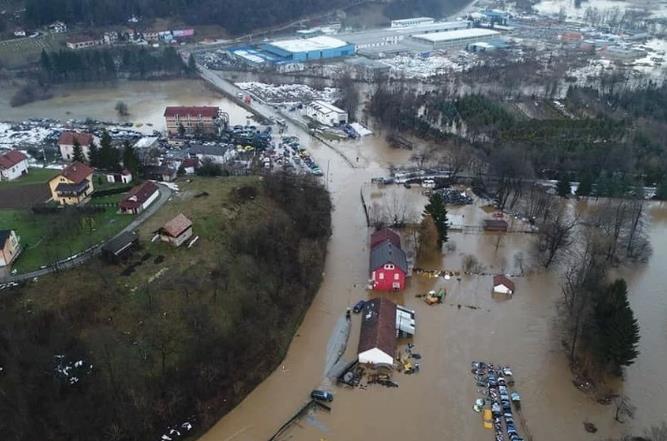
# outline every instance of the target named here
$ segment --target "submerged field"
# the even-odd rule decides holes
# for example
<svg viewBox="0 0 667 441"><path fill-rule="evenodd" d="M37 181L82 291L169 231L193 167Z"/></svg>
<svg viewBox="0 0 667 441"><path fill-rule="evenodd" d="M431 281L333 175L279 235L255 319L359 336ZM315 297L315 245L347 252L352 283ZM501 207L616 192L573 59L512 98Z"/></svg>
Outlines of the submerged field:
<svg viewBox="0 0 667 441"><path fill-rule="evenodd" d="M279 177L253 178L197 179L181 185L181 191L139 230L141 246L128 261L115 266L97 259L79 268L46 277L7 293L0 315L4 330L0 335L0 363L4 368L0 386L7 398L0 405L0 429L7 439L119 439L134 440L157 439L171 427L192 423L195 430L208 427L259 383L278 364L320 283L327 241L330 233L330 201L324 188L307 178ZM193 220L194 235L200 237L192 247L173 248L159 241L151 242L153 232L179 212Z"/></svg>

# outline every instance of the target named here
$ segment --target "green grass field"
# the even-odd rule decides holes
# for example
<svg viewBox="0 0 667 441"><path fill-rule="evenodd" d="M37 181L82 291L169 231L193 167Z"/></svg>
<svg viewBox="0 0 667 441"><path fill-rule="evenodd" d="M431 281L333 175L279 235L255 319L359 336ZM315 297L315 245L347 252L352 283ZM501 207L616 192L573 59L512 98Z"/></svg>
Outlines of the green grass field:
<svg viewBox="0 0 667 441"><path fill-rule="evenodd" d="M44 183L47 184L49 180L58 174L59 170L40 168L29 168L28 174L12 181L4 181L0 182L0 188L7 188L40 183Z"/></svg>
<svg viewBox="0 0 667 441"><path fill-rule="evenodd" d="M133 216L116 214L116 208L109 208L101 213L90 215L82 215L72 212L65 212L54 214L34 214L29 210L0 210L0 224L2 228L15 230L20 237L24 250L12 267L20 273L28 272L80 252L95 244L116 234L132 220Z"/></svg>

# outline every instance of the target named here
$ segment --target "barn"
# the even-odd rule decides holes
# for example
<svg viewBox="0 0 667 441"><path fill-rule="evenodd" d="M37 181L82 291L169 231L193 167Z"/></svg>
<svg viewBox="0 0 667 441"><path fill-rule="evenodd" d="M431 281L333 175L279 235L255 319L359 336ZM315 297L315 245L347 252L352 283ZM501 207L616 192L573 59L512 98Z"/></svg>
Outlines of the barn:
<svg viewBox="0 0 667 441"><path fill-rule="evenodd" d="M396 305L388 299L382 298L377 298L366 302L362 312L360 336L358 350L358 359L359 363L372 365L378 367L382 366L389 367L393 366L394 358L397 346L396 335Z"/></svg>
<svg viewBox="0 0 667 441"><path fill-rule="evenodd" d="M513 295L515 289L515 285L510 279L503 275L495 275L493 279L493 294L503 294L509 296Z"/></svg>
<svg viewBox="0 0 667 441"><path fill-rule="evenodd" d="M386 240L372 248L370 258L370 266L371 286L373 290L384 291L396 291L404 289L405 285L405 281L408 271L408 265L406 256L403 250L388 240Z"/></svg>

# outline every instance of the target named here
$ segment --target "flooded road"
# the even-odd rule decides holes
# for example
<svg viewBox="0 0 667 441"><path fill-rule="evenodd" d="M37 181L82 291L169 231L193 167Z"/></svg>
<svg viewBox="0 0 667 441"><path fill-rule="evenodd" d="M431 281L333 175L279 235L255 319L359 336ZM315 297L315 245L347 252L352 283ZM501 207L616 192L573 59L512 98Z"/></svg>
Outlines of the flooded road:
<svg viewBox="0 0 667 441"><path fill-rule="evenodd" d="M516 378L516 390L521 393L526 427L536 441L598 440L632 428L641 428L667 420L667 384L661 371L667 363L667 299L664 266L667 256L667 207L655 205L651 211L650 234L655 253L647 265L622 272L629 284L631 301L641 326L640 357L628 370L624 391L638 408L635 421L623 425L613 422L614 406L601 406L575 388L555 330L556 304L560 296L559 277L555 271L514 278L517 293L509 300L492 299L490 276L437 279L414 275L405 293L389 296L417 311L416 351L423 356L420 373L412 375L395 374L400 388L392 389L371 385L367 390L335 388L331 414L317 413L288 430L281 440L412 440L491 441L493 433L483 430L480 415L471 410L477 393L469 367L474 359L511 365ZM329 247L323 284L296 335L282 364L234 409L200 438L205 441L265 441L308 400L309 391L321 384L329 339L343 310L367 296L368 234L360 193L372 177L386 175L387 166L409 162L410 152L391 149L380 138L368 137L360 141L333 144L337 151L290 129L301 138L323 170L333 201L333 235ZM20 119L29 117L114 119L113 106L118 99L125 101L138 122L151 122L160 130L165 104L217 104L232 115L232 122L242 122L247 113L198 82L180 82L124 84L117 89L88 88L23 108L9 109L0 98L1 119ZM454 233L450 233L450 248L440 260L427 263L433 269L460 270L464 257L472 253L489 272L519 272L517 255L530 260L533 237L523 234L506 234L500 242L495 235ZM448 292L444 305L428 306L414 294L445 286ZM356 355L360 316L353 316L347 356ZM466 223L476 223L484 216L479 208L450 208L451 213L465 214ZM584 431L583 421L593 422L600 431L593 436Z"/></svg>

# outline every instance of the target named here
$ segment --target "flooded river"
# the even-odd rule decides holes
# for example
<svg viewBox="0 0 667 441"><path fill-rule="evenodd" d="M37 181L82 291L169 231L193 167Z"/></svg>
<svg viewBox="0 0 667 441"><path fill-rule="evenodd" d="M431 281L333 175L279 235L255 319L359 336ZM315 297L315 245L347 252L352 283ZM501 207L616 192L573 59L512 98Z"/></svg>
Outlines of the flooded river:
<svg viewBox="0 0 667 441"><path fill-rule="evenodd" d="M369 386L367 390L334 388L335 397L330 414L318 412L291 428L281 439L302 440L413 440L492 441L492 432L483 430L480 416L471 409L477 395L469 365L474 359L511 365L516 378L516 390L522 394L523 414L529 432L536 441L596 440L628 430L667 421L667 384L661 370L667 363L667 301L664 264L667 258L667 208L656 204L651 211L650 233L655 252L649 264L623 273L630 285L632 303L640 322L642 336L639 360L628 369L624 391L638 408L635 421L621 426L613 421L614 406L601 406L572 386L571 376L555 330L555 305L560 295L558 273L550 272L515 278L517 292L511 300L496 300L490 296L491 278L485 276L446 280L413 276L405 293L390 296L417 311L416 351L422 354L421 371L414 375L395 374L400 388ZM387 166L408 162L409 152L393 150L378 138L368 137L362 141L336 144L336 151L296 132L308 146L325 173L334 204L332 238L329 248L323 284L295 337L282 364L239 405L219 421L201 439L205 441L265 441L307 401L309 392L322 384L327 342L342 311L367 296L368 234L360 193L371 177L385 175ZM89 116L105 120L113 117L113 103L122 98L142 121L153 121L157 128L165 104L219 104L235 118L245 119L244 111L204 88L199 82L169 82L164 85L123 86L121 91L110 89L87 89L32 106L34 114L27 108L2 110L3 120L37 116L60 118ZM464 256L472 253L490 271L517 272L517 253L530 259L532 237L524 234L508 234L499 242L494 235L450 233L450 241L456 245L439 261L430 263L435 268L459 270ZM428 306L414 295L441 286L449 291L444 305ZM359 329L359 316L354 316L347 356L355 356ZM472 222L482 215L478 208L451 209ZM595 436L584 432L583 421L593 422L600 430Z"/></svg>

